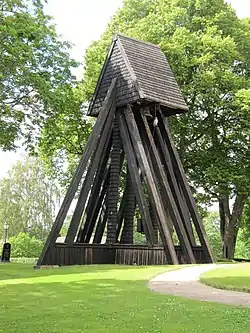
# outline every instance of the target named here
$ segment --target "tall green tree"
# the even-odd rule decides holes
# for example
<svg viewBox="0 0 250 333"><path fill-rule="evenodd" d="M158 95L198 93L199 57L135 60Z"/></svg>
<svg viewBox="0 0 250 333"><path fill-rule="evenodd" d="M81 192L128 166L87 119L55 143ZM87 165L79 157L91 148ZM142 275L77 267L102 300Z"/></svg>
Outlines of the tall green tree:
<svg viewBox="0 0 250 333"><path fill-rule="evenodd" d="M33 236L37 239L44 240L50 230L54 220L56 210L59 203L60 193L57 183L54 181L48 178L41 162L37 158L31 157L25 157L22 161L18 161L9 172L6 177L1 180L0 185L0 239L3 235L4 223L7 222L9 226L9 236L15 236L22 232L28 233L32 238Z"/></svg>
<svg viewBox="0 0 250 333"><path fill-rule="evenodd" d="M176 78L181 88L189 108L189 112L185 115L171 120L171 125L182 161L190 179L196 188L204 190L207 202L214 200L219 201L220 211L220 226L224 257L232 258L234 254L236 241L244 205L250 193L249 160L249 103L250 83L249 79L250 69L250 19L240 20L229 4L222 0L125 0L123 6L112 19L107 29L99 41L92 44L86 52L85 62L86 66L82 90L85 98L89 99L93 92L113 32L117 30L128 35L158 44L166 54Z"/></svg>
<svg viewBox="0 0 250 333"><path fill-rule="evenodd" d="M54 106L58 101L62 101L65 95L65 89L72 86L74 82L74 78L71 73L71 68L77 66L76 62L70 58L69 52L70 48L70 44L61 40L57 33L52 18L44 14L43 6L44 0L0 0L0 109L0 148L6 150L15 149L15 140L24 134L27 146L33 144L46 118L55 112Z"/></svg>

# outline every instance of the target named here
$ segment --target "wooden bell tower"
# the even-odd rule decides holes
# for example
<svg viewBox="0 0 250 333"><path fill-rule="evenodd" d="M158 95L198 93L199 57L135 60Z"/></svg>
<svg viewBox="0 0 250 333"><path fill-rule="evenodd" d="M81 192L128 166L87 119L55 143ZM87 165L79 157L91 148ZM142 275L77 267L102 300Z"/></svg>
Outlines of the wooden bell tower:
<svg viewBox="0 0 250 333"><path fill-rule="evenodd" d="M183 113L188 110L165 56L158 46L121 35L114 36L114 38L99 78L88 112L89 116L97 117L93 130L43 250L36 265L60 265L113 263L145 265L191 263L206 263L213 262L213 255L205 231L168 127L168 117ZM57 239L72 202L79 189L77 202L64 243L58 243ZM146 244L134 244L134 234L139 231L145 235Z"/></svg>

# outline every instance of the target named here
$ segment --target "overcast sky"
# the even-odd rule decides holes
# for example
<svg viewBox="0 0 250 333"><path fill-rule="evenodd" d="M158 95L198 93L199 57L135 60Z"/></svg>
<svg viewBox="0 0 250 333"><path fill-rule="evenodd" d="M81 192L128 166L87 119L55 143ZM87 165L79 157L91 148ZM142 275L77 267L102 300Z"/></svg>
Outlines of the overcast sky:
<svg viewBox="0 0 250 333"><path fill-rule="evenodd" d="M122 0L48 0L48 4L46 10L47 13L54 17L58 32L62 35L64 39L69 41L73 44L72 55L76 60L82 61L85 50L92 40L97 40L105 29L105 28L111 17L122 4ZM20 148L17 153L11 152L0 152L0 178L2 178L10 168L13 163L19 158L22 151ZM239 17L250 17L250 0L231 0L230 2L237 12ZM81 75L80 71L77 75Z"/></svg>

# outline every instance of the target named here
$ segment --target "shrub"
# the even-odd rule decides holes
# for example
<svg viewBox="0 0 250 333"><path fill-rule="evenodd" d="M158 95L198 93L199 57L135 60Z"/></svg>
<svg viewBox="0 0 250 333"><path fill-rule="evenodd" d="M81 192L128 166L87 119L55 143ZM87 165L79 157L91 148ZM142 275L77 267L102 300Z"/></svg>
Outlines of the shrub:
<svg viewBox="0 0 250 333"><path fill-rule="evenodd" d="M18 258L22 257L27 258L34 258L39 257L41 251L43 246L43 242L33 237L30 237L29 234L26 234L22 232L17 235L18 236L12 237L8 240L11 244L12 248L11 253L11 257Z"/></svg>

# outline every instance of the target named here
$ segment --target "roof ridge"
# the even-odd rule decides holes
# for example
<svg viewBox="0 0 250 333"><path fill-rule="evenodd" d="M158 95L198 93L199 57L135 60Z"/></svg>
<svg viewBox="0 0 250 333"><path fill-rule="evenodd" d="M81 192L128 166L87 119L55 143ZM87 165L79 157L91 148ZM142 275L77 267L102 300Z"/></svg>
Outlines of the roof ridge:
<svg viewBox="0 0 250 333"><path fill-rule="evenodd" d="M121 33L117 33L115 36L115 38L119 38L120 36L125 38L131 40L142 43L143 44L155 47L161 50L159 45L148 42L141 40L125 35Z"/></svg>

